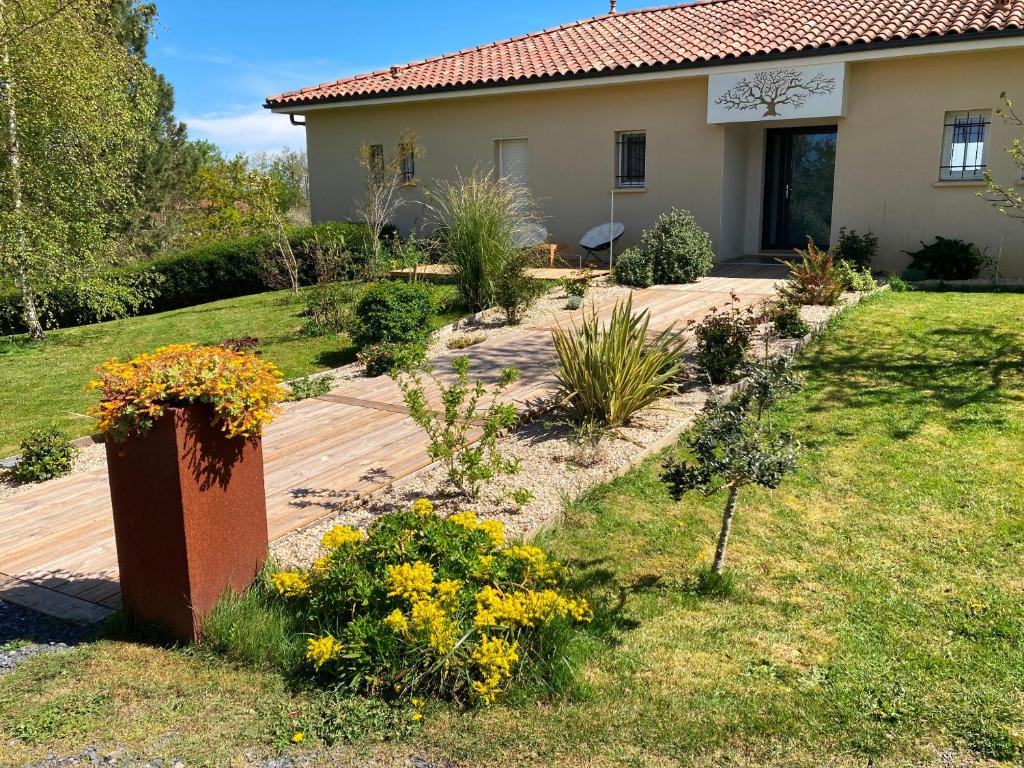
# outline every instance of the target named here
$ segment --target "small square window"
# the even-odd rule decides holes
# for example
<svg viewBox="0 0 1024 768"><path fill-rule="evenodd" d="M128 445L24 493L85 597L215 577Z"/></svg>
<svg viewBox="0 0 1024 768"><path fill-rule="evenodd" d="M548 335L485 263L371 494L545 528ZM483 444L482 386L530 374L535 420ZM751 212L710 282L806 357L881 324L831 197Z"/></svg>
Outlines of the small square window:
<svg viewBox="0 0 1024 768"><path fill-rule="evenodd" d="M987 145L991 115L991 111L959 111L946 113L944 128L942 154L939 179L945 181L968 180L981 180L987 165Z"/></svg>
<svg viewBox="0 0 1024 768"><path fill-rule="evenodd" d="M646 183L645 167L646 163L646 133L641 131L631 131L616 133L617 170L616 185L621 188L644 187Z"/></svg>
<svg viewBox="0 0 1024 768"><path fill-rule="evenodd" d="M414 181L416 176L415 165L415 147L410 144L404 144L399 147L401 155L401 177L403 183L410 183Z"/></svg>

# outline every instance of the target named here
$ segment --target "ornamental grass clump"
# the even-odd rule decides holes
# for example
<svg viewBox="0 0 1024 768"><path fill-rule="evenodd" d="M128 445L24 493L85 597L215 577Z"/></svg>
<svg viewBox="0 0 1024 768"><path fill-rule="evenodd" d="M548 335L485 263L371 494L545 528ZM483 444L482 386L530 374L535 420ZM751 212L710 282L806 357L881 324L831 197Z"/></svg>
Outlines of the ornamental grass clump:
<svg viewBox="0 0 1024 768"><path fill-rule="evenodd" d="M681 334L672 327L648 339L649 312L634 313L631 298L616 306L608 323L603 325L593 312L577 329L574 324L570 330L557 329L552 333L558 360L555 374L561 386L561 402L571 421L579 425L594 425L605 429L623 426L636 413L674 392L673 383L681 373L684 344Z"/></svg>
<svg viewBox="0 0 1024 768"><path fill-rule="evenodd" d="M308 569L278 572L270 577L279 605L284 605L294 618L293 633L306 637L300 671L327 684L388 698L435 695L462 703L490 705L515 679L535 679L564 661L564 630L592 618L588 602L567 592L565 569L537 546L506 543L504 527L498 520L481 520L470 510L444 518L436 515L429 500L421 499L405 509L378 519L366 534L341 525L323 535L321 556Z"/></svg>
<svg viewBox="0 0 1024 768"><path fill-rule="evenodd" d="M471 311L476 312L496 304L502 275L520 251L525 235L535 228L537 222L528 189L510 180L480 171L451 182L442 180L436 189L429 193L427 204L437 228L438 248L443 262L451 267L453 277Z"/></svg>
<svg viewBox="0 0 1024 768"><path fill-rule="evenodd" d="M271 364L250 353L237 351L220 346L196 346L189 343L163 346L150 354L142 354L127 363L112 359L97 368L99 379L90 382L88 388L101 391L101 402L89 410L98 419L98 430L119 442L130 434L147 432L169 407L201 403L211 406L214 416L213 422L229 437L252 437L260 435L263 426L275 417L286 394L281 386L282 374Z"/></svg>

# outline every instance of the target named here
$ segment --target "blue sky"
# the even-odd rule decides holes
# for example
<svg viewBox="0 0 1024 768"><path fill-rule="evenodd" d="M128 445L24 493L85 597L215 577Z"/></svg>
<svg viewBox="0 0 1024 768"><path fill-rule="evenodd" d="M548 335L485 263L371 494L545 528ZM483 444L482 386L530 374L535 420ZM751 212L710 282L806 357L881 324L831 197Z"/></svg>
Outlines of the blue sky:
<svg viewBox="0 0 1024 768"><path fill-rule="evenodd" d="M192 137L212 140L229 153L304 147L303 129L292 127L286 116L272 115L260 105L268 95L481 44L607 12L608 0L518 0L508 3L493 3L486 0L393 0L389 1L265 0L158 0L160 19L149 52L151 62L175 87L178 117L188 123ZM619 10L665 4L656 0L619 0Z"/></svg>

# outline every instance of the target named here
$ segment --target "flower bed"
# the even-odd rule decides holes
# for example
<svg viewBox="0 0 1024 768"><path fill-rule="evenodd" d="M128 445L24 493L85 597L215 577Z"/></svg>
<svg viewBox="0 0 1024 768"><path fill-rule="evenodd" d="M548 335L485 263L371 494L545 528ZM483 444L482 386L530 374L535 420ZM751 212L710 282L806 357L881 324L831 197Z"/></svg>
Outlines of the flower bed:
<svg viewBox="0 0 1024 768"><path fill-rule="evenodd" d="M509 536L528 538L557 521L567 498L574 498L593 487L623 473L653 453L672 444L700 412L709 397L726 398L736 385L712 386L692 381L677 394L640 413L616 432L621 439L604 439L595 450L581 446L567 426L539 418L498 439L498 450L508 459L518 459L528 471L494 480L476 506L478 514L503 521ZM319 535L339 523L363 528L394 508L404 506L421 497L431 498L440 511L457 511L457 501L438 491L446 487L445 470L434 464L342 510L272 543L272 551L280 563L305 564L317 556ZM838 306L830 307L810 305L799 308L801 316L816 332L845 307L858 302L863 294L844 293ZM774 339L768 348L769 354L795 354L806 340L794 339ZM532 501L520 507L509 501L512 490L522 487L531 493ZM751 344L752 353L764 354L764 326L757 330Z"/></svg>
<svg viewBox="0 0 1024 768"><path fill-rule="evenodd" d="M557 664L564 630L591 618L588 604L565 590L566 570L536 546L506 543L504 525L496 520L481 520L470 510L443 517L434 513L432 502L421 498L405 509L380 517L364 535L349 526L334 526L321 535L319 556L309 567L275 572L270 581L295 623L292 630L308 637L303 662L306 672L328 682L386 697L432 694L464 702L491 704L511 681Z"/></svg>

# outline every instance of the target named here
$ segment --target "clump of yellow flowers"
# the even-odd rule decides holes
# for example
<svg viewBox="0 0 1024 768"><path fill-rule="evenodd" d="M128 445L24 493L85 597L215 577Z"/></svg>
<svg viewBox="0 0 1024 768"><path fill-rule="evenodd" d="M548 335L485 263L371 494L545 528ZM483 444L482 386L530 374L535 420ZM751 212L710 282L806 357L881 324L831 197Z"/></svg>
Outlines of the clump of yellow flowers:
<svg viewBox="0 0 1024 768"><path fill-rule="evenodd" d="M541 632L550 622L579 623L591 620L591 609L585 600L565 591L565 569L535 545L507 543L504 525L466 510L446 518L437 514L431 501L419 498L406 509L381 517L364 533L350 526L335 526L321 536L322 553L309 569L276 572L270 581L286 606L293 606L307 637L305 663L319 676L363 688L370 693L397 693L414 699L427 693L489 706L537 656Z"/></svg>
<svg viewBox="0 0 1024 768"><path fill-rule="evenodd" d="M332 550L362 541L362 534L349 526L335 526L326 532L321 539L321 544L325 549Z"/></svg>
<svg viewBox="0 0 1024 768"><path fill-rule="evenodd" d="M132 432L147 432L164 413L167 407L203 403L212 406L214 421L229 437L250 437L260 435L263 426L276 416L285 393L280 386L282 375L274 366L255 355L225 346L196 346L191 343L162 346L150 354L143 354L125 363L113 358L96 369L99 378L89 383L87 388L101 391L101 401L89 411L98 421L98 430L119 441Z"/></svg>
<svg viewBox="0 0 1024 768"><path fill-rule="evenodd" d="M306 659L313 663L315 668L320 669L323 665L339 656L342 650L342 645L332 635L328 634L321 637L315 638L310 638L307 642L307 646Z"/></svg>

